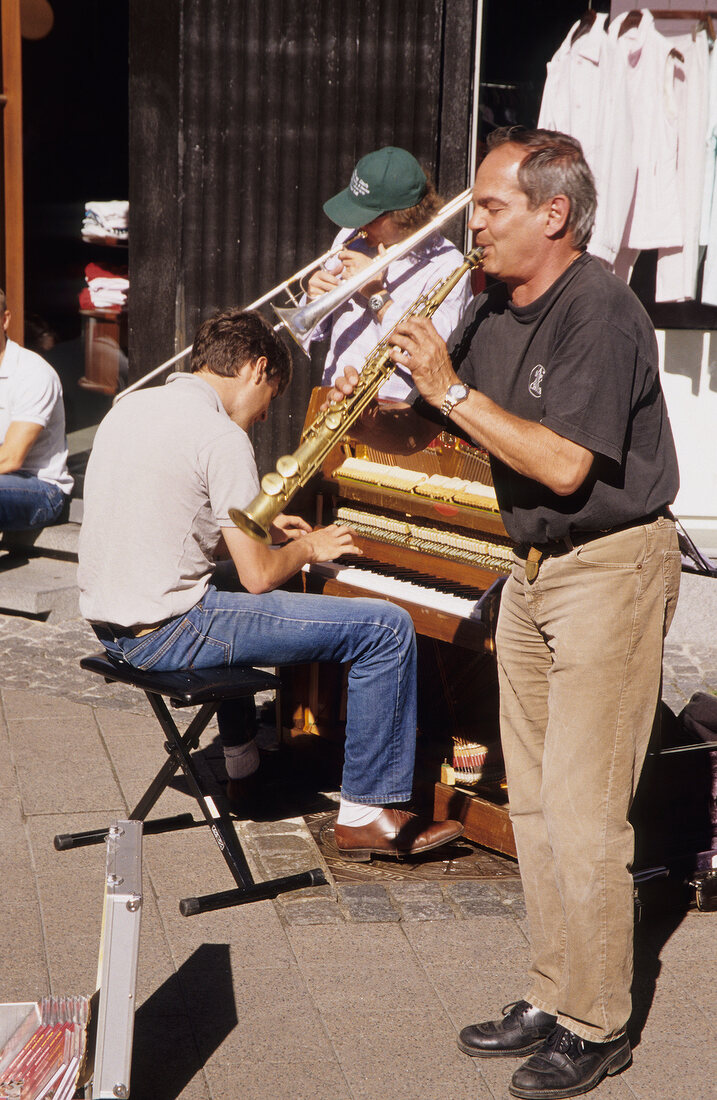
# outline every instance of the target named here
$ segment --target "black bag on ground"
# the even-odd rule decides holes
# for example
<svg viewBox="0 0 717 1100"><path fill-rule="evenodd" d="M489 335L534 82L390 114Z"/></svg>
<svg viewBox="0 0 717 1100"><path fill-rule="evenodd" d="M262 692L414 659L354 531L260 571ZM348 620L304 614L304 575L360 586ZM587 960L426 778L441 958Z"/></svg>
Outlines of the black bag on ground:
<svg viewBox="0 0 717 1100"><path fill-rule="evenodd" d="M687 871L709 869L712 865L712 855L717 853L717 696L701 692L695 694L677 717L665 704L661 705L660 726L655 745L651 745L639 784L630 817L635 830L635 870L652 865L679 865Z"/></svg>

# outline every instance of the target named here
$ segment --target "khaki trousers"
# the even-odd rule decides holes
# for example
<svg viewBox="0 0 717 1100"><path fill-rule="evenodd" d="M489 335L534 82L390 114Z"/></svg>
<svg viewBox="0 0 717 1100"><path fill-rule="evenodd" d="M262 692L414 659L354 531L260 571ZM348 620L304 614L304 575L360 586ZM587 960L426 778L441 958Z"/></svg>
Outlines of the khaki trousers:
<svg viewBox="0 0 717 1100"><path fill-rule="evenodd" d="M633 832L627 818L647 748L660 693L663 641L673 615L679 588L681 559L673 520L661 518L652 523L609 534L542 561L533 585L525 580L524 560L517 557L503 591L497 631L502 736L510 806L528 915L531 945L531 985L525 999L586 1040L607 1041L623 1032L630 1014L633 961L633 888L630 870L634 848Z"/></svg>

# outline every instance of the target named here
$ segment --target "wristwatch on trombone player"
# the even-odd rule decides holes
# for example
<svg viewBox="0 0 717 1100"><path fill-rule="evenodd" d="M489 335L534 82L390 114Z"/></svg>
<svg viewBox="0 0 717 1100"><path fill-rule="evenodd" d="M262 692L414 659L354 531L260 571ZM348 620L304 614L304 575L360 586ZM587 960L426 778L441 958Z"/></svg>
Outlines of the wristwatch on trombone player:
<svg viewBox="0 0 717 1100"><path fill-rule="evenodd" d="M453 383L447 390L440 408L440 412L444 415L450 415L455 406L465 400L468 396L470 391L468 386L462 383Z"/></svg>
<svg viewBox="0 0 717 1100"><path fill-rule="evenodd" d="M378 315L390 299L390 294L386 289L371 295L368 300L368 308L374 317L378 317Z"/></svg>

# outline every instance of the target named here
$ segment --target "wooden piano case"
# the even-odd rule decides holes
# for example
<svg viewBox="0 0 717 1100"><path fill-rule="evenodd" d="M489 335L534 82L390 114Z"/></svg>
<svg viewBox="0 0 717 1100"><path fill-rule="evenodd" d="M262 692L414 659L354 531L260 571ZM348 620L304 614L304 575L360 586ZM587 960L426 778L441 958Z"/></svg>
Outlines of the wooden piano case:
<svg viewBox="0 0 717 1100"><path fill-rule="evenodd" d="M443 432L430 447L409 457L377 454L349 439L343 439L325 461L316 504L316 523L327 523L347 508L351 525L357 519L358 541L365 553L359 567L411 578L438 590L438 600L423 600L361 586L362 582L312 566L303 576L304 590L342 596L379 596L403 606L412 616L418 639L418 725L416 791L419 801L429 793L436 819L460 818L468 838L507 855L516 856L508 811L498 727L498 696L494 636L502 579L508 572L509 543L496 506L491 504L491 480L486 455ZM319 736L340 745L345 732L346 670L327 663L286 667L282 672L282 725L285 738ZM454 736L486 745L488 753L480 786L462 789L440 781L442 764L452 760ZM393 466L397 475L416 470L424 480L416 492L392 478ZM313 421L325 391L316 390L307 414L306 425ZM471 612L456 613L452 606L454 593L466 600ZM467 480L476 499L455 489ZM355 459L363 465L356 475ZM445 591L448 606L440 605Z"/></svg>

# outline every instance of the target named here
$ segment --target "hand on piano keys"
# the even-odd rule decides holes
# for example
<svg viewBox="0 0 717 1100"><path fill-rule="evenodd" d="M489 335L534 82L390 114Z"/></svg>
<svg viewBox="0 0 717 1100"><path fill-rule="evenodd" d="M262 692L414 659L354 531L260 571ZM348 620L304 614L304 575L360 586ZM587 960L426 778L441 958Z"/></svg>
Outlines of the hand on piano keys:
<svg viewBox="0 0 717 1100"><path fill-rule="evenodd" d="M312 556L311 563L331 562L345 555L352 556L363 556L363 550L356 545L352 529L344 523L334 523L322 528L315 528L310 534L302 536L311 542Z"/></svg>

